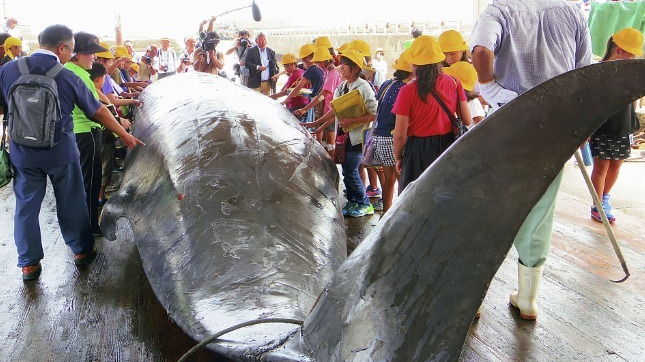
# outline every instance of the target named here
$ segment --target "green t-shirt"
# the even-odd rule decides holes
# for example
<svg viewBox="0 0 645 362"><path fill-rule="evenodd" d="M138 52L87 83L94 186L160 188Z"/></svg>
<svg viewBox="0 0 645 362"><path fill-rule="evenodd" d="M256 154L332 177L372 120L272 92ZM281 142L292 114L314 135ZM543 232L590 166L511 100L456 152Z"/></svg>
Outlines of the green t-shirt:
<svg viewBox="0 0 645 362"><path fill-rule="evenodd" d="M91 132L92 128L101 128L101 125L89 119L81 109L77 106L75 106L72 113L74 125L74 134ZM71 61L65 64L65 67L75 73L87 86L98 101L99 97L94 84L90 78L89 72Z"/></svg>

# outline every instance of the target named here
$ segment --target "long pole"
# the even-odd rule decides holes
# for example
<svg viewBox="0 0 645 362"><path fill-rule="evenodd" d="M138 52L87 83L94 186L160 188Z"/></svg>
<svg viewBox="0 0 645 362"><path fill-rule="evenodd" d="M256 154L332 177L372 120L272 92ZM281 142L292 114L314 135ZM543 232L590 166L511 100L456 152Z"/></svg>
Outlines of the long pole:
<svg viewBox="0 0 645 362"><path fill-rule="evenodd" d="M614 250L621 264L622 268L626 274L624 278L616 281L612 280L612 281L617 283L624 282L630 275L624 258L619 245L616 239L601 202L585 166L581 155L580 150L576 150L575 155L576 160L591 194L594 203L601 216L602 221Z"/></svg>

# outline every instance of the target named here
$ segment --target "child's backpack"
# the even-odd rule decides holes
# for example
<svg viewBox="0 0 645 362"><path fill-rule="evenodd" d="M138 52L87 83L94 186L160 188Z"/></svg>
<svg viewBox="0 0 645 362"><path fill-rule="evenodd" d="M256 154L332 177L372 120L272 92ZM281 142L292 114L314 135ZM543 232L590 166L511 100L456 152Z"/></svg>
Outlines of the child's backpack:
<svg viewBox="0 0 645 362"><path fill-rule="evenodd" d="M9 135L13 142L20 145L37 148L50 148L57 144L62 134L61 115L57 85L54 79L64 67L58 62L44 75L31 73L28 62L28 57L16 59L21 74L9 90L7 99L8 107L7 118L9 122Z"/></svg>

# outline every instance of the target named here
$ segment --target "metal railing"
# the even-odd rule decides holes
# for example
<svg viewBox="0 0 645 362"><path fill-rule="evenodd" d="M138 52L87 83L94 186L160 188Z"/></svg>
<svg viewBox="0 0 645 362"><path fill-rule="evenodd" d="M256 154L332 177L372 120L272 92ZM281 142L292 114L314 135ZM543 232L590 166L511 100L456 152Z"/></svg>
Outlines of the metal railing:
<svg viewBox="0 0 645 362"><path fill-rule="evenodd" d="M350 24L345 26L315 27L299 27L279 28L269 29L265 31L267 35L276 36L305 35L376 35L386 34L395 35L410 34L413 28L418 28L423 31L423 34L433 35L437 35L446 30L456 30L463 33L470 33L474 25L474 21L470 20L461 20L459 21L434 21L430 22L422 21L417 21L402 23L387 22L373 23Z"/></svg>

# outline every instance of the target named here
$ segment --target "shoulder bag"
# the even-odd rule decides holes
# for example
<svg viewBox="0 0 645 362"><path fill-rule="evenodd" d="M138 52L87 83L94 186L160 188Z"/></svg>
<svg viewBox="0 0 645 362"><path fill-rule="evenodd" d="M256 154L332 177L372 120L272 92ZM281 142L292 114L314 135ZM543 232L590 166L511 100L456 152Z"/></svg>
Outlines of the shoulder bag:
<svg viewBox="0 0 645 362"><path fill-rule="evenodd" d="M2 130L2 137L0 141L0 187L3 187L10 183L14 175L13 169L7 149L6 138L6 134L7 120L3 120Z"/></svg>
<svg viewBox="0 0 645 362"><path fill-rule="evenodd" d="M456 140L468 131L466 127L461 120L461 118L459 115L460 103L459 101L458 90L456 94L457 104L455 113L451 113L445 103L441 99L434 89L429 92L434 97L448 117L451 121L454 135Z"/></svg>

